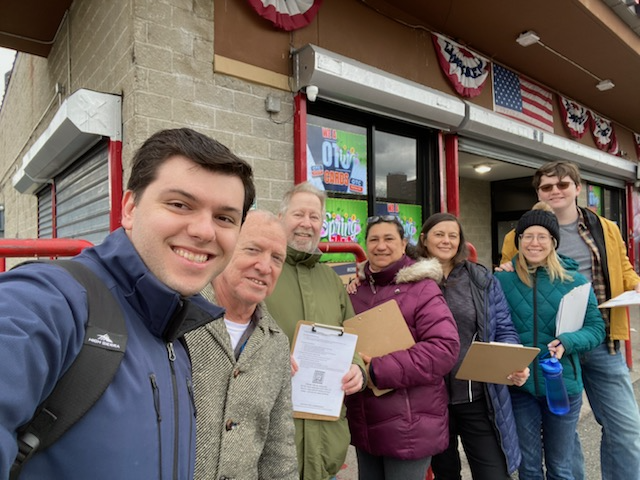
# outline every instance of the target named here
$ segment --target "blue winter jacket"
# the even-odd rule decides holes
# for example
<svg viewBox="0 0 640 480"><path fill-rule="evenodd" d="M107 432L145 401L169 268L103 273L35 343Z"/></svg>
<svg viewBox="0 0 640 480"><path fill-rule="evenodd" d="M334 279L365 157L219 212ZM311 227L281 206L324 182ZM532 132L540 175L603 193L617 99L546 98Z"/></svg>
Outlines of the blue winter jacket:
<svg viewBox="0 0 640 480"><path fill-rule="evenodd" d="M98 480L103 479L192 479L195 459L195 416L191 386L191 367L187 352L179 339L185 332L221 316L223 311L198 296L186 299L160 282L145 266L122 229L109 235L101 245L86 250L75 259L88 266L102 279L121 305L126 319L128 338L126 354L113 381L91 410L50 447L36 454L23 468L20 479ZM16 431L31 418L38 404L47 397L60 377L75 359L83 341L87 316L86 291L61 267L32 263L0 275L0 447L0 479L6 479L17 452Z"/></svg>
<svg viewBox="0 0 640 480"><path fill-rule="evenodd" d="M510 307L512 319L523 345L541 348L540 352L530 366L531 375L523 387L510 387L521 389L535 396L545 396L545 382L538 363L541 356L548 356L548 344L556 338L556 316L562 297L574 288L587 282L586 278L577 271L578 265L573 259L559 254L561 264L573 278L564 282L558 280L551 282L546 268L537 268L532 275L533 286L529 287L520 280L516 272L499 272L495 274L501 284ZM568 394L573 395L581 394L583 387L580 364L578 354L589 351L601 344L605 337L605 328L603 319L598 309L595 294L591 291L589 298L583 326L579 331L559 334L558 338L566 350L560 361L563 366L563 377ZM513 259L514 269L518 256Z"/></svg>
<svg viewBox="0 0 640 480"><path fill-rule="evenodd" d="M466 261L463 265L469 276L471 288L470 294L476 313L477 323L483 322L483 337L476 340L487 342L521 343L510 316L509 306L499 283L484 266ZM512 473L519 467L521 460L521 455L509 391L506 385L484 383L489 413L497 431L499 442L506 459L508 472Z"/></svg>

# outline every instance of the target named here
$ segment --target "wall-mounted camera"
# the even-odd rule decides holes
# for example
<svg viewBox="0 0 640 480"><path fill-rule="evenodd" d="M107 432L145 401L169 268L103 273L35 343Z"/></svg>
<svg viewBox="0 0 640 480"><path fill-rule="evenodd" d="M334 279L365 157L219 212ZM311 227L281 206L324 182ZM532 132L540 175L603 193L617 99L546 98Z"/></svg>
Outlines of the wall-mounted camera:
<svg viewBox="0 0 640 480"><path fill-rule="evenodd" d="M307 98L309 101L313 102L316 100L319 90L317 86L313 85L308 85L305 90Z"/></svg>

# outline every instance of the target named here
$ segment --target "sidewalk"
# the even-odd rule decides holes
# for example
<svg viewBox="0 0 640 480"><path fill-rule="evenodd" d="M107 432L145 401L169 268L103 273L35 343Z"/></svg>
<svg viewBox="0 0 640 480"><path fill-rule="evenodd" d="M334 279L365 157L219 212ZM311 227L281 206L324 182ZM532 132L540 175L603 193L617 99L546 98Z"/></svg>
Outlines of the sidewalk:
<svg viewBox="0 0 640 480"><path fill-rule="evenodd" d="M581 438L585 460L585 472L589 480L601 480L599 451L600 443L600 427L593 417L588 401L585 395L580 417L580 421L578 430ZM636 400L640 401L640 345L640 306L629 307L631 323L631 340L633 365L630 373L636 395ZM358 480L357 461L353 447L349 447L345 465L337 476L337 480ZM462 480L471 480L471 474L462 451L461 456L463 463Z"/></svg>

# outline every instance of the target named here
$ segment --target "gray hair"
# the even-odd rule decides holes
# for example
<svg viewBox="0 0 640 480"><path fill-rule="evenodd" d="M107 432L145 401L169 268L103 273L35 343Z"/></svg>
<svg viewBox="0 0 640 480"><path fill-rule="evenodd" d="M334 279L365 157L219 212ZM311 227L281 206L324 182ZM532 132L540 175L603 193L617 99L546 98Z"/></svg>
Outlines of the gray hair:
<svg viewBox="0 0 640 480"><path fill-rule="evenodd" d="M289 205L293 196L298 193L309 193L315 195L321 203L322 215L324 217L326 210L326 201L327 197L326 192L315 187L310 182L304 182L293 186L292 188L287 191L282 199L279 212L281 216L285 215L289 207Z"/></svg>

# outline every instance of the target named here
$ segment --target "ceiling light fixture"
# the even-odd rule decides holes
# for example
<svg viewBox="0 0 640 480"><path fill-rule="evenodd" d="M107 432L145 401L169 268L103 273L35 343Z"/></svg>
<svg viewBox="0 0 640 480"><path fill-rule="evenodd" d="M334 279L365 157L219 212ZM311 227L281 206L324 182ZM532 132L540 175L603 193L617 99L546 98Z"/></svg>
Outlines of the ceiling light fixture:
<svg viewBox="0 0 640 480"><path fill-rule="evenodd" d="M484 174L489 172L493 168L488 164L478 164L473 166L474 169L476 173L480 174Z"/></svg>
<svg viewBox="0 0 640 480"><path fill-rule="evenodd" d="M516 42L522 46L525 47L538 43L540 40L540 36L536 32L529 30L529 31L522 33L517 37Z"/></svg>
<svg viewBox="0 0 640 480"><path fill-rule="evenodd" d="M515 41L522 46L526 47L534 44L538 44L550 52L581 70L599 82L596 86L597 89L601 91L606 91L614 88L615 84L609 79L602 79L590 71L578 64L561 53L543 43L540 36L534 31L530 30L520 34Z"/></svg>
<svg viewBox="0 0 640 480"><path fill-rule="evenodd" d="M596 88L600 91L606 91L611 89L614 88L615 84L610 80L608 79L604 79L606 80L601 80L596 86Z"/></svg>

